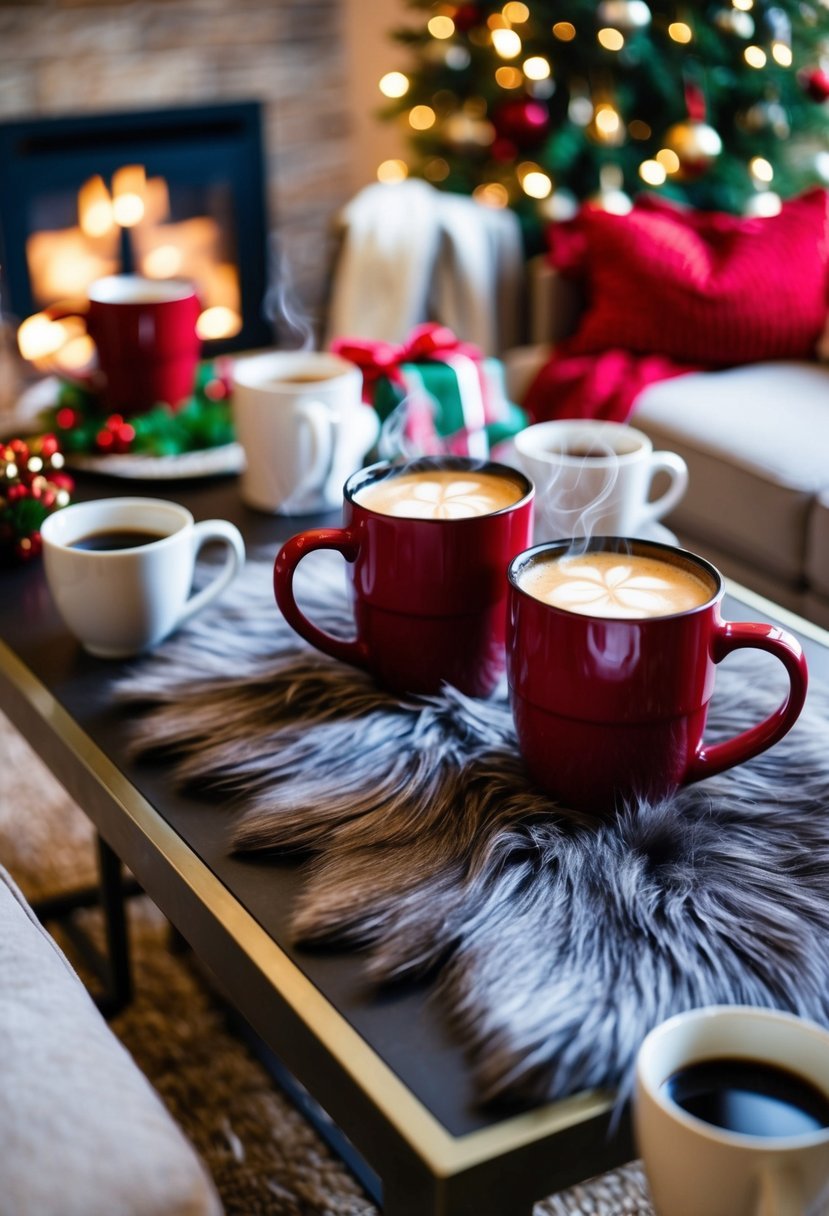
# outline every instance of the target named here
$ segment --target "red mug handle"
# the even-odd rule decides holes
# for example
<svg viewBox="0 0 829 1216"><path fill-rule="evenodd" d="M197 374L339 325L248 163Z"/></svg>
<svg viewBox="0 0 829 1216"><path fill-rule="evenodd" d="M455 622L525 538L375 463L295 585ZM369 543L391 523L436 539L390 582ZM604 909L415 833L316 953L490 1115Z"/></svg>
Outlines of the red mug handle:
<svg viewBox="0 0 829 1216"><path fill-rule="evenodd" d="M288 624L302 637L322 652L359 668L367 669L369 659L367 647L362 641L338 638L317 627L302 613L295 600L293 585L294 575L299 562L312 551L329 549L339 552L350 563L358 556L359 543L355 534L349 529L324 528L303 532L293 537L284 544L277 555L274 568L274 591L277 604Z"/></svg>
<svg viewBox="0 0 829 1216"><path fill-rule="evenodd" d="M790 683L789 692L777 709L761 722L729 740L707 747L702 743L684 778L684 783L691 783L718 773L749 760L777 743L794 725L804 705L808 683L807 664L800 645L794 636L776 626L758 623L738 622L720 622L713 640L712 657L716 664L733 651L743 648L756 648L774 655L786 669Z"/></svg>

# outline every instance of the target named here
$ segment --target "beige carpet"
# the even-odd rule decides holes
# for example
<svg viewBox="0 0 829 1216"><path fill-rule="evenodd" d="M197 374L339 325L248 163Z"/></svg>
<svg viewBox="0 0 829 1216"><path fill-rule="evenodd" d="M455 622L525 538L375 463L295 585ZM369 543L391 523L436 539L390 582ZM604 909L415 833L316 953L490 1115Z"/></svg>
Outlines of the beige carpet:
<svg viewBox="0 0 829 1216"><path fill-rule="evenodd" d="M307 1123L281 1095L257 1061L229 1029L223 1005L212 992L189 955L170 952L168 924L147 898L129 902L136 996L130 1008L113 1020L112 1026L203 1157L213 1175L228 1216L369 1216L377 1210L348 1172L334 1158ZM0 858L31 900L94 881L93 832L84 815L46 770L6 719L0 715L0 771L6 775L0 792ZM534 1216L653 1216L640 1168L634 1164L537 1204ZM87 913L93 926L97 913Z"/></svg>

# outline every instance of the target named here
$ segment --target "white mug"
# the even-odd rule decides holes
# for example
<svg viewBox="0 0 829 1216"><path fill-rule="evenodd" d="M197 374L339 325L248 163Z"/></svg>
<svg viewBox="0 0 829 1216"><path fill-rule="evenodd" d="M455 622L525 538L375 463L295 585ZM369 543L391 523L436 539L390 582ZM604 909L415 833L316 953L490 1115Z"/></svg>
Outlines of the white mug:
<svg viewBox="0 0 829 1216"><path fill-rule="evenodd" d="M829 1103L829 1033L813 1022L779 1011L737 1006L712 1006L679 1014L654 1029L643 1041L637 1057L634 1117L636 1139L658 1216L825 1216L829 1209L829 1127L797 1135L781 1136L752 1135L724 1129L686 1112L666 1091L665 1082L684 1066L706 1060L746 1059L777 1067L809 1081Z"/></svg>
<svg viewBox="0 0 829 1216"><path fill-rule="evenodd" d="M587 420L563 420L533 424L515 436L516 463L536 484L536 541L597 535L636 536L646 532L649 525L662 517L678 503L687 488L688 469L680 455L667 451L654 451L648 435L625 424ZM654 476L665 473L670 481L662 496L652 501L649 497Z"/></svg>
<svg viewBox="0 0 829 1216"><path fill-rule="evenodd" d="M154 646L219 595L242 568L245 558L244 542L237 528L223 519L195 523L192 514L181 505L160 498L109 498L73 504L45 518L41 530L44 564L49 587L62 618L89 653L104 658L125 658ZM227 549L225 563L205 587L191 595L196 556L203 545L211 541L221 542Z"/></svg>
<svg viewBox="0 0 829 1216"><path fill-rule="evenodd" d="M342 485L350 474L360 468L365 456L377 439L380 422L374 410L361 402L362 372L353 364L332 353L315 351L272 352L240 358L234 363L232 405L236 434L246 454L240 493L248 505L265 512L291 515L334 509L342 504Z"/></svg>

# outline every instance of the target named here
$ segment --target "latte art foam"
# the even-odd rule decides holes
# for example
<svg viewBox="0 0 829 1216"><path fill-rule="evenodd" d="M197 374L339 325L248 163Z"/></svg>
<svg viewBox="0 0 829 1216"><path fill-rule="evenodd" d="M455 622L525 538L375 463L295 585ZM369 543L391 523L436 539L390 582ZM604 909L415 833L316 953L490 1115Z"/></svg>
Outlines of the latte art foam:
<svg viewBox="0 0 829 1216"><path fill-rule="evenodd" d="M520 576L520 587L536 599L575 613L605 618L630 619L672 615L706 604L715 590L704 578L681 566L649 557L601 552L571 557L566 556L533 563Z"/></svg>
<svg viewBox="0 0 829 1216"><path fill-rule="evenodd" d="M357 503L379 513L398 517L443 520L455 520L493 513L511 506L524 496L523 487L509 478L484 471L440 469L420 472L414 471L393 475L360 490L354 496Z"/></svg>

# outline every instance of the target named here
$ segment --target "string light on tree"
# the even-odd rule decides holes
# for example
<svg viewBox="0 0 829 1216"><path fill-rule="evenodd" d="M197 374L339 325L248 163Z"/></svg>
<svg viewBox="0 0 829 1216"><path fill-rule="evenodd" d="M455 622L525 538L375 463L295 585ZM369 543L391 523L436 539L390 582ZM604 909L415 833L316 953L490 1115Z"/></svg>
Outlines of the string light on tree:
<svg viewBox="0 0 829 1216"><path fill-rule="evenodd" d="M408 0L423 21L400 31L399 40L409 57L388 92L387 116L402 122L412 144L411 171L448 190L470 194L491 206L509 205L521 214L529 243L541 248L543 223L561 213L568 199L624 208L644 188L696 206L739 213L773 205L767 194L784 198L821 179L818 150L829 145L829 40L825 18L829 0L567 0L468 0ZM749 168L758 156L774 168L773 188ZM383 171L397 178L410 170L401 161ZM518 168L533 163L538 179Z"/></svg>
<svg viewBox="0 0 829 1216"><path fill-rule="evenodd" d="M650 24L652 16L649 6L642 0L603 0L598 5L596 10L597 20L601 26L614 27L627 34L646 27Z"/></svg>

